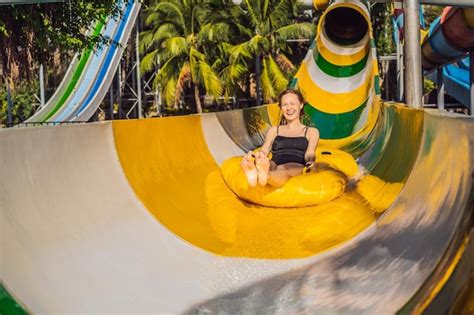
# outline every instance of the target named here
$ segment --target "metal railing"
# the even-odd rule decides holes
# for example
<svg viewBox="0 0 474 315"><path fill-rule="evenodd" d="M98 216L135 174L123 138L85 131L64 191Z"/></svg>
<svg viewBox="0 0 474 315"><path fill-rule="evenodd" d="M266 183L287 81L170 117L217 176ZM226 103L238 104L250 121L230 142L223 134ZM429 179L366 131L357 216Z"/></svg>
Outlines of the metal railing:
<svg viewBox="0 0 474 315"><path fill-rule="evenodd" d="M79 124L88 123L85 121L50 121L48 122L33 122L13 123L8 123L4 125L8 128L23 127L28 127L49 126L65 125L74 124Z"/></svg>

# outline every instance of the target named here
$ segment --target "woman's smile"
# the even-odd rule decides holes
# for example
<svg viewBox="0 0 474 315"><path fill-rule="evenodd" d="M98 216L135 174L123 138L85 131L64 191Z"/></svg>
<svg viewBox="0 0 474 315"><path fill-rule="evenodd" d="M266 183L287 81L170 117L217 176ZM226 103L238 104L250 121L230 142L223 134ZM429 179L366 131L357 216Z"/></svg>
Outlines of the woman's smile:
<svg viewBox="0 0 474 315"><path fill-rule="evenodd" d="M302 105L297 96L293 94L287 94L282 97L281 102L281 108L285 119L290 120L296 120L300 118L300 113L302 106Z"/></svg>

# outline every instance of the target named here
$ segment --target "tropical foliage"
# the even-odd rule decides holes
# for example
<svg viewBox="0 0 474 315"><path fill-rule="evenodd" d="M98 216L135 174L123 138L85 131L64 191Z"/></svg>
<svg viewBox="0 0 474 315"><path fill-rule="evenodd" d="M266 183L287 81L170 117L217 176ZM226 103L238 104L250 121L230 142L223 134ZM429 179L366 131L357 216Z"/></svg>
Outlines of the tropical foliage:
<svg viewBox="0 0 474 315"><path fill-rule="evenodd" d="M377 53L380 56L389 55L396 52L396 47L393 38L393 33L394 31L392 19L393 17L392 6L387 4L377 3L372 8L372 21L374 33L373 35L376 43Z"/></svg>
<svg viewBox="0 0 474 315"><path fill-rule="evenodd" d="M288 40L314 37L315 28L314 23L295 23L296 12L296 2L292 0L245 0L239 6L228 0L161 0L149 8L146 24L151 28L142 33L141 48L146 54L142 61L142 68L146 73L160 67L154 83L161 90L167 104L176 106L186 89L193 87L196 104L199 112L201 107L199 92L203 91L214 98L221 96L227 97L244 93L255 97L259 81L261 81L264 101L274 101L279 92L287 86L289 77L296 69L290 57L292 50ZM256 62L261 65L260 80L255 68Z"/></svg>
<svg viewBox="0 0 474 315"><path fill-rule="evenodd" d="M58 54L67 56L70 51L76 52L86 47L106 42L108 40L102 36L94 37L84 32L95 21L110 14L118 14L117 1L111 0L95 0L91 1L79 0L70 0L60 3L50 3L8 6L0 6L0 58L1 64L0 73L9 83L13 87L15 82L22 80L29 80L39 64L52 63Z"/></svg>
<svg viewBox="0 0 474 315"><path fill-rule="evenodd" d="M30 83L27 81L23 81L17 85L15 90L10 95L12 101L11 116L11 124L17 124L22 122L33 114L35 109L35 105L39 101L35 98L35 94L38 89L38 85L34 83ZM0 89L0 125L7 125L9 121L8 120L8 100L7 93L6 89Z"/></svg>
<svg viewBox="0 0 474 315"><path fill-rule="evenodd" d="M222 76L225 80L228 94L233 93L236 86L244 86L243 78L250 77L250 84L258 87L258 79L255 66L261 66L261 85L263 93L263 99L267 102L274 101L280 91L286 88L290 75L294 73L295 67L288 56L293 53L288 41L298 39L313 39L315 32L315 23L294 23L297 15L296 1L288 0L244 0L239 8L243 23L236 26L244 40L232 45L223 46L224 55L229 61L222 70ZM222 28L218 24L214 26L214 34L220 30L233 29L232 27Z"/></svg>
<svg viewBox="0 0 474 315"><path fill-rule="evenodd" d="M175 0L165 0L157 3L149 8L146 23L151 29L143 32L141 39L141 51L148 51L141 64L142 70L146 72L152 71L156 65L161 65L153 83L159 88L164 96L165 102L176 107L183 93L187 87L192 87L194 92L196 106L198 112L202 112L200 96L200 88L213 97L219 97L222 92L222 83L217 74L209 62L200 39L200 34L207 12L206 4L201 0L191 0L187 1Z"/></svg>

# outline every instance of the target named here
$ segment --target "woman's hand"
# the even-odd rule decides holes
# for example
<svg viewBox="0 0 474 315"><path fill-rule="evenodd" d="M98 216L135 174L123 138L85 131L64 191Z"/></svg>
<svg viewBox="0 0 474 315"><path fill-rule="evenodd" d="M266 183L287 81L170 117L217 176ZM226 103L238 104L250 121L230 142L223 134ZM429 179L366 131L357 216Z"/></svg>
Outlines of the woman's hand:
<svg viewBox="0 0 474 315"><path fill-rule="evenodd" d="M257 153L256 151L256 158L264 158L268 159L268 155L266 154L264 154L266 153L262 151L258 151Z"/></svg>
<svg viewBox="0 0 474 315"><path fill-rule="evenodd" d="M252 161L263 158L266 159L268 159L267 153L266 155L265 152L261 151L256 152L250 151L244 155L245 160Z"/></svg>
<svg viewBox="0 0 474 315"><path fill-rule="evenodd" d="M252 161L255 157L256 159L256 154L252 151L247 152L244 156L244 160L245 159L249 161Z"/></svg>
<svg viewBox="0 0 474 315"><path fill-rule="evenodd" d="M315 163L314 161L309 161L305 164L304 171L305 169L305 173L311 172L316 170Z"/></svg>

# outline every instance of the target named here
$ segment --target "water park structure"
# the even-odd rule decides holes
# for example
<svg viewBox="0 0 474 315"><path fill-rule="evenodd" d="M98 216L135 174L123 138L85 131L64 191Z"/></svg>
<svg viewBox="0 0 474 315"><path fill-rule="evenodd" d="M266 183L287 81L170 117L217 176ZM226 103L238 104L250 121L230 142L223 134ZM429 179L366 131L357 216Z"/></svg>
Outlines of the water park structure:
<svg viewBox="0 0 474 315"><path fill-rule="evenodd" d="M323 313L348 314L461 313L469 310L474 283L473 207L472 203L474 142L472 117L421 108L421 75L435 68L444 75L447 93L453 70L440 71L446 64L467 56L474 44L466 35L460 43L445 37L463 31L474 34L471 8L448 8L423 43L419 38L418 1L405 1L406 105L381 100L379 71L368 2L349 0L330 1L319 21L317 35L290 85L306 95L305 113L321 132L317 162L324 163L349 177L357 175L357 182L344 181L343 193L332 201L300 207L276 207L250 203L237 197L222 178L220 166L227 160L261 146L268 127L278 124L281 112L276 104L196 115L34 127L20 126L0 130L0 284L0 311L10 313L105 313L264 314ZM42 123L64 121L87 121L95 112L111 83L123 49L113 45L76 55L55 94L27 123ZM92 31L106 34L125 45L141 6L137 1L124 2L122 16L94 25Z"/></svg>

